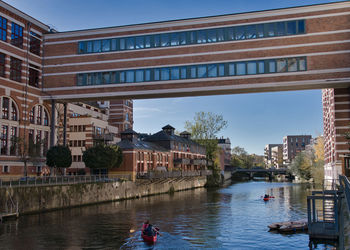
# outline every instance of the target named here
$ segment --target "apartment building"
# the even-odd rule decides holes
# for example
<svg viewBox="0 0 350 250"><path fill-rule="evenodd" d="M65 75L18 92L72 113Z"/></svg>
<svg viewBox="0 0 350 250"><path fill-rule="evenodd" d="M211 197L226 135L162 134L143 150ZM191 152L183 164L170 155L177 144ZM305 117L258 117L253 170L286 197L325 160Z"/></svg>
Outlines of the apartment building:
<svg viewBox="0 0 350 250"><path fill-rule="evenodd" d="M271 167L274 167L278 169L283 167L283 145L281 144L279 145L273 146L271 149Z"/></svg>
<svg viewBox="0 0 350 250"><path fill-rule="evenodd" d="M264 162L267 167L273 166L272 152L272 148L277 147L281 147L282 149L283 144L267 144L264 149Z"/></svg>
<svg viewBox="0 0 350 250"><path fill-rule="evenodd" d="M307 145L311 143L312 136L310 135L289 135L283 137L283 164L285 165L289 165L294 158L295 158L296 154L304 150L305 150L306 146Z"/></svg>
<svg viewBox="0 0 350 250"><path fill-rule="evenodd" d="M219 153L220 161L220 165L222 170L226 169L225 168L225 166L230 166L231 164L231 143L229 138L224 138L222 137L218 139L218 146L221 150Z"/></svg>

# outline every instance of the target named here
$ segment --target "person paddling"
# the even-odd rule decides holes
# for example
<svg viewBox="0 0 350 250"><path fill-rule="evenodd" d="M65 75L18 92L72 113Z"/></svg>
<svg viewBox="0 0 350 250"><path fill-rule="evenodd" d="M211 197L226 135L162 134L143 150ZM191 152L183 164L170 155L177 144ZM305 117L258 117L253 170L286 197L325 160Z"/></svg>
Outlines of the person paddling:
<svg viewBox="0 0 350 250"><path fill-rule="evenodd" d="M147 220L143 223L142 227L142 231L144 235L153 236L157 234L160 234L158 228L152 226L149 222L149 220Z"/></svg>

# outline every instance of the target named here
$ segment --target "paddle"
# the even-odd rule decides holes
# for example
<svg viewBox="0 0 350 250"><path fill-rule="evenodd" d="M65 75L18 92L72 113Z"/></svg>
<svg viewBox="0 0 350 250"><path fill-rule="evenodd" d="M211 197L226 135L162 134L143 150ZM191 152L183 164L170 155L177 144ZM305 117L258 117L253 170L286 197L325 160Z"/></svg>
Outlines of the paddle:
<svg viewBox="0 0 350 250"><path fill-rule="evenodd" d="M159 228L158 227L154 227L155 230L158 235L162 236L163 235L159 232Z"/></svg>

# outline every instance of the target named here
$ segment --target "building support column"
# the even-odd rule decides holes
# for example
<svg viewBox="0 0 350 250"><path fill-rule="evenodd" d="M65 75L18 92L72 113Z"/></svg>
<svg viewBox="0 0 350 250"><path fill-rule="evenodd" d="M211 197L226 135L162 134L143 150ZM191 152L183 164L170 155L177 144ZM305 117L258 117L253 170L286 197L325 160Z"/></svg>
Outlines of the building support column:
<svg viewBox="0 0 350 250"><path fill-rule="evenodd" d="M50 147L53 147L55 143L55 123L56 125L55 116L56 118L55 114L55 110L56 102L53 98L51 101L51 115L50 138Z"/></svg>
<svg viewBox="0 0 350 250"><path fill-rule="evenodd" d="M67 103L64 103L64 113L63 128L63 146L66 146L66 142L67 126Z"/></svg>

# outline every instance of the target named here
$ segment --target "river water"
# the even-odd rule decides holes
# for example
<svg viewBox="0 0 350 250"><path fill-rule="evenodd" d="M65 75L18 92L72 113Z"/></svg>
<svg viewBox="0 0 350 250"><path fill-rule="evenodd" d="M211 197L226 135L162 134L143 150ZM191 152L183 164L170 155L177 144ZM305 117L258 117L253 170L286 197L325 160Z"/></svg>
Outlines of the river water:
<svg viewBox="0 0 350 250"><path fill-rule="evenodd" d="M114 249L280 249L309 249L309 238L307 234L302 233L283 235L268 231L267 225L275 222L282 221L306 219L307 213L306 196L311 193L305 185L298 184L258 181L232 183L221 189L208 189L204 188L125 201L62 210L43 214L23 216L16 221L10 221L0 224L0 249ZM148 245L141 240L140 233L140 228L144 219L149 219L153 224L160 228L162 234L155 245ZM333 246L325 244L312 245L312 249L333 249ZM260 198L266 193L276 197L266 203Z"/></svg>

